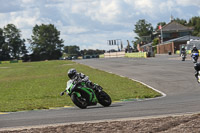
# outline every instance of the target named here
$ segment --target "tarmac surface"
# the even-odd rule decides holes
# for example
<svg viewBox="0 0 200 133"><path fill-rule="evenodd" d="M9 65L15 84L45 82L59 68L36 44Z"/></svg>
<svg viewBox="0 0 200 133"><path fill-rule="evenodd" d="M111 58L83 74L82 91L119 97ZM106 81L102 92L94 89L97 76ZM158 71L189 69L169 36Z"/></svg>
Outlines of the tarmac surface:
<svg viewBox="0 0 200 133"><path fill-rule="evenodd" d="M30 127L53 124L58 124L78 122L112 120L124 118L143 118L145 117L162 115L163 116L168 115L181 114L196 113L200 111L200 84L198 84L194 76L194 71L193 64L191 60L181 61L181 58L176 55L156 55L156 58L118 58L100 59L96 59L76 60L76 62L83 64L102 70L113 73L133 79L141 81L162 92L166 94L166 96L162 98L154 99L150 99L142 101L136 101L120 102L114 103L109 107L105 108L101 106L94 106L87 109L82 110L76 107L62 108L51 110L47 110L29 111L12 113L4 114L0 114L0 131L4 129L16 128L25 127Z"/></svg>

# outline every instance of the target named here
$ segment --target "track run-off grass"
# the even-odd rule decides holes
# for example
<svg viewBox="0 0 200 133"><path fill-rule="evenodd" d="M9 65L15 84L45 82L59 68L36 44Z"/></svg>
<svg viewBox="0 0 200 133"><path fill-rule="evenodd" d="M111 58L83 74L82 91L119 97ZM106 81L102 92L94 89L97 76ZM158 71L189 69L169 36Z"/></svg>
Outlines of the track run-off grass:
<svg viewBox="0 0 200 133"><path fill-rule="evenodd" d="M60 92L66 88L66 82L69 80L67 74L68 69L73 68L77 69L78 72L81 72L89 76L90 80L101 85L104 89L111 97L113 101L117 101L121 99L140 98L151 98L160 96L162 95L145 86L140 83L131 80L127 78L120 77L120 76L95 69L93 69L87 66L83 65L70 61L63 60L61 61L50 61L32 62L22 63L4 64L0 64L0 112L10 112L26 110L41 109L47 109L53 107L74 106L69 96L60 96Z"/></svg>

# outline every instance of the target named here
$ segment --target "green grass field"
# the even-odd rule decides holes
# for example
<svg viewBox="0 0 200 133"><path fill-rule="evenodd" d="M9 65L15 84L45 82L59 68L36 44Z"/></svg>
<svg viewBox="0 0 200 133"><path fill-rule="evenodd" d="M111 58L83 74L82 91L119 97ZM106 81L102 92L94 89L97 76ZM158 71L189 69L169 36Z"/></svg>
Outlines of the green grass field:
<svg viewBox="0 0 200 133"><path fill-rule="evenodd" d="M69 106L74 105L71 100L69 96L59 96L60 92L66 88L66 83L68 80L67 73L68 69L73 68L77 69L78 72L81 72L89 76L90 80L101 85L104 89L111 97L113 102L121 99L140 98L151 98L155 97L160 96L160 94L139 83L133 81L127 78L123 78L119 76L95 69L70 61L44 61L42 62L14 63L12 64L0 64L0 112L6 112L26 110L41 109L47 109L51 107L58 107Z"/></svg>

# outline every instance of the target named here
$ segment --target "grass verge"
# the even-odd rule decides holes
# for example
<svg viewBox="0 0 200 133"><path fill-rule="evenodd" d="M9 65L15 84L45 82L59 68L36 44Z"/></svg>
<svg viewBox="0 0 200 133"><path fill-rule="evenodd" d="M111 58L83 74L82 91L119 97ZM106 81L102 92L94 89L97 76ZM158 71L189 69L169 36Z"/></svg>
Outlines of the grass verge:
<svg viewBox="0 0 200 133"><path fill-rule="evenodd" d="M47 109L51 107L58 107L69 106L74 105L71 100L69 96L64 96L62 97L58 94L65 89L67 80L68 80L67 73L68 69L73 68L77 69L78 72L81 72L89 76L90 80L101 85L104 89L111 97L114 102L121 99L138 98L151 98L160 96L160 94L139 83L133 81L127 78L124 78L119 76L95 69L93 69L87 66L83 65L70 61L43 61L41 62L18 63L8 64L0 64L0 112L10 112L26 110L41 109Z"/></svg>

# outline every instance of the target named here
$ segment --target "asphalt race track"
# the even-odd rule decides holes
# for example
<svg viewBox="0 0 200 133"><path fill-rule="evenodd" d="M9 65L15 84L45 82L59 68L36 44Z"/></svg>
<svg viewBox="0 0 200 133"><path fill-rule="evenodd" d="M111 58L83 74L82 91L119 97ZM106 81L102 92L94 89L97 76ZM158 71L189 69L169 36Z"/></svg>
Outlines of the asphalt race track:
<svg viewBox="0 0 200 133"><path fill-rule="evenodd" d="M131 78L137 80L141 81L166 94L166 96L162 98L142 101L138 101L118 102L114 103L109 107L105 108L99 105L99 106L88 107L87 109L80 109L76 107L54 109L50 110L45 110L31 111L19 112L4 114L0 114L0 130L6 128L26 126L31 126L51 124L66 123L85 121L102 120L135 117L155 116L159 115L180 114L185 113L200 112L200 84L197 83L194 75L194 71L193 64L191 60L181 61L180 57L176 55L158 55L154 58L141 59L137 58L118 58L100 59L96 59L76 60L76 62L83 64L102 70Z"/></svg>

